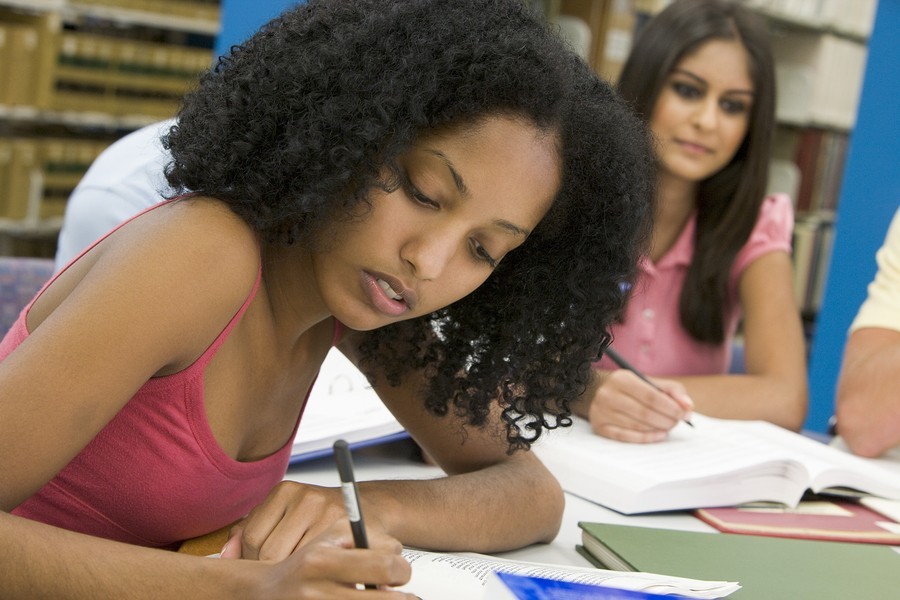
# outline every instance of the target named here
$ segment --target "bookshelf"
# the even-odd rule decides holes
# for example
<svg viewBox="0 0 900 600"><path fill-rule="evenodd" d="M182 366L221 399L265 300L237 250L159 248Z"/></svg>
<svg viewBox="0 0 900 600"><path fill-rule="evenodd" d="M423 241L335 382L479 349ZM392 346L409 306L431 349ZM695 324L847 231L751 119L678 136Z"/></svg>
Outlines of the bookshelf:
<svg viewBox="0 0 900 600"><path fill-rule="evenodd" d="M181 98L213 59L213 46L219 27L219 0L0 0L0 254L52 256L67 197L95 157L120 136L144 125L174 115Z"/></svg>
<svg viewBox="0 0 900 600"><path fill-rule="evenodd" d="M794 240L795 295L803 317L808 340L812 340L822 303L835 232L835 218L850 138L855 125L867 54L867 38L872 30L876 0L855 3L852 7L846 2L792 3L754 0L750 3L770 21L778 90L777 118L779 123L773 155L773 175L783 174L781 180L770 182L770 190L788 192L795 199L796 221Z"/></svg>

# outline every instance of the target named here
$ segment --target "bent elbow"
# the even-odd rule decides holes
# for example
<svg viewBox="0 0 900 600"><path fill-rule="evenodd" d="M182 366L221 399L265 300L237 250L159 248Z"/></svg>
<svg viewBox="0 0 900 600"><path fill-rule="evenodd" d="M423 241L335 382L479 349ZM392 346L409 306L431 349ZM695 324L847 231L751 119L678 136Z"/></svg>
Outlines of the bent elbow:
<svg viewBox="0 0 900 600"><path fill-rule="evenodd" d="M788 429L795 432L800 432L806 420L808 409L808 390L804 384L792 392L785 401L784 405L786 409L782 412L780 422L776 423L784 428Z"/></svg>
<svg viewBox="0 0 900 600"><path fill-rule="evenodd" d="M887 450L889 446L878 439L870 432L866 431L859 431L844 427L838 421L838 433L844 441L853 454L866 458L876 458L880 456Z"/></svg>
<svg viewBox="0 0 900 600"><path fill-rule="evenodd" d="M853 454L867 458L878 458L894 445L887 434L883 430L885 424L874 421L866 414L854 409L846 403L838 403L837 416L837 432Z"/></svg>

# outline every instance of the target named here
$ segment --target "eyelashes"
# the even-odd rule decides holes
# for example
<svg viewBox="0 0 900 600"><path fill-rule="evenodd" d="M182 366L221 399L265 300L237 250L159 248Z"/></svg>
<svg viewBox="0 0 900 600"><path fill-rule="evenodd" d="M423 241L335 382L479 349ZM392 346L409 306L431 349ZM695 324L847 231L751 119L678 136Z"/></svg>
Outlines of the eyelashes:
<svg viewBox="0 0 900 600"><path fill-rule="evenodd" d="M693 84L680 81L671 82L671 87L678 96L687 100L697 100L701 99L705 96L706 91ZM719 100L719 105L726 114L735 115L740 115L749 112L749 103L743 100L725 97Z"/></svg>
<svg viewBox="0 0 900 600"><path fill-rule="evenodd" d="M438 211L442 208L441 204L422 192L414 185L405 170L401 175L401 186L408 197L417 204L432 210ZM493 270L499 263L477 239L471 238L469 244L472 257L478 262L488 265Z"/></svg>

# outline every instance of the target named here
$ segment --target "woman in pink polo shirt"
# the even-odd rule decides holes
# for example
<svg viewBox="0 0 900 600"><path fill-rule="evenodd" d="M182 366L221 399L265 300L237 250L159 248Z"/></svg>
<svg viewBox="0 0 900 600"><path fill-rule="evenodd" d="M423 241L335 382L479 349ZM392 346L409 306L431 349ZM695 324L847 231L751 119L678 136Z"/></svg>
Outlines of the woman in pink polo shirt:
<svg viewBox="0 0 900 600"><path fill-rule="evenodd" d="M792 290L791 240L793 221L792 200L784 195L765 196L768 160L774 125L774 73L768 33L761 20L737 4L720 0L678 0L650 21L639 35L619 80L619 90L650 123L658 143L657 205L649 255L644 258L621 323L612 329L614 349L640 371L663 379L654 380L666 393L656 390L606 357L597 363L596 380L574 410L591 421L595 433L629 442L657 442L693 410L716 417L766 420L797 431L805 418L807 395L802 327ZM744 374L729 374L732 343L742 318L746 366Z"/></svg>

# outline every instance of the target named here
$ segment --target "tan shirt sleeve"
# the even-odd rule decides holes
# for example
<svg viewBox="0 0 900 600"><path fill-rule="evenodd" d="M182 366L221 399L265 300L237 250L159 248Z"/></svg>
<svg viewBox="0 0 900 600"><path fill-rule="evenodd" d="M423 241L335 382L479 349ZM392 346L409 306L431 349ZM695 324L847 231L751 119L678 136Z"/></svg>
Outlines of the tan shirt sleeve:
<svg viewBox="0 0 900 600"><path fill-rule="evenodd" d="M878 270L874 280L868 285L868 295L851 326L850 331L866 327L875 327L891 329L900 331L900 210L898 210L893 219L883 245L876 254Z"/></svg>

